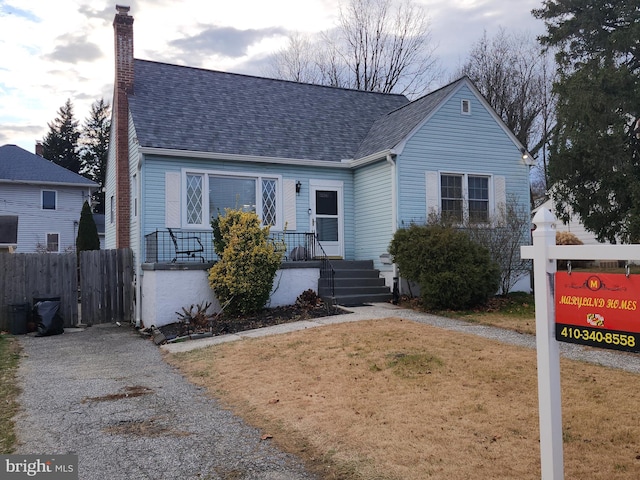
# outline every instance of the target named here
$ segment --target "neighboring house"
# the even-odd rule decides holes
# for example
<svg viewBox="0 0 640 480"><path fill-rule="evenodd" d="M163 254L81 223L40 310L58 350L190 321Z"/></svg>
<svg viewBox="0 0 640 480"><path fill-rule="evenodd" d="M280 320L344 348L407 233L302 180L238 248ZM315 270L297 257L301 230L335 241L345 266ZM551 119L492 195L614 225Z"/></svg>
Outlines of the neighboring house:
<svg viewBox="0 0 640 480"><path fill-rule="evenodd" d="M96 225L97 232L99 237L100 245L100 249L105 249L105 214L101 214L93 213L93 218Z"/></svg>
<svg viewBox="0 0 640 480"><path fill-rule="evenodd" d="M15 145L2 145L0 149L0 216L14 216L18 218L16 253L50 252L59 253L74 251L79 219L84 201L89 200L92 192L99 186L91 181L35 154L29 152Z"/></svg>
<svg viewBox="0 0 640 480"><path fill-rule="evenodd" d="M556 228L557 232L569 232L575 235L585 245L598 245L603 243L597 240L595 234L585 229L578 215L572 214L568 223L564 223L559 219ZM549 198L544 202L532 211L532 215L535 215L539 209L545 208L553 213L556 218L560 217L556 211L554 206L553 199Z"/></svg>
<svg viewBox="0 0 640 480"><path fill-rule="evenodd" d="M176 280L176 274L188 267L172 265L173 249L163 255L168 229L183 236L202 237L203 249L193 243L181 250L202 250L184 260L214 260L210 251L210 219L229 206L255 211L272 232L284 232L287 240L306 233L316 239L313 246L305 244L304 250L324 251L330 259L371 260L389 287L398 273L388 258L388 245L395 231L413 222L424 223L432 211L485 221L511 196L527 207L529 196L529 165L521 153L525 150L466 76L411 103L404 95L374 93L248 76L133 59L133 20L126 7L118 6L114 22L116 53L116 80L106 185L106 216L105 239L107 248L132 247L136 259L138 286L138 320L159 325L167 323L176 310L206 296L206 271L194 280ZM286 291L293 300L310 282L295 280L283 285L278 278L279 292ZM288 242L287 259L297 260L298 254ZM181 297L174 302L164 303L170 297ZM195 292L194 284L205 286Z"/></svg>

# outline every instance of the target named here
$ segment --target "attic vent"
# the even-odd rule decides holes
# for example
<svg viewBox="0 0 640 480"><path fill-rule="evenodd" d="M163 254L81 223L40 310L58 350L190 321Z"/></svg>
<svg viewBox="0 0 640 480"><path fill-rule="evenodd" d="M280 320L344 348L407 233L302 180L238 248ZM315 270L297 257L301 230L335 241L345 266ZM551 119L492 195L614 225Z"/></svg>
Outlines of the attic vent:
<svg viewBox="0 0 640 480"><path fill-rule="evenodd" d="M466 99L462 99L461 102L461 114L466 115L470 115L471 113L471 105L470 100Z"/></svg>

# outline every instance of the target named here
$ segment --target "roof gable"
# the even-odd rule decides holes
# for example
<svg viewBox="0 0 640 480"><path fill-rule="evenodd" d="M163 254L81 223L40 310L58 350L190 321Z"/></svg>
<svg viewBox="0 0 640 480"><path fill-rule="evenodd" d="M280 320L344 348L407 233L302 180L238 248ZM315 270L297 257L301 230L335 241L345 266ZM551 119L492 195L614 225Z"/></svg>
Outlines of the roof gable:
<svg viewBox="0 0 640 480"><path fill-rule="evenodd" d="M128 98L139 144L144 147L282 158L335 161L354 158L376 119L410 102L402 95L374 93L198 69L135 59L135 76L134 93Z"/></svg>
<svg viewBox="0 0 640 480"><path fill-rule="evenodd" d="M4 145L0 147L0 181L8 181L51 184L77 185L83 187L98 187L96 183L35 154L15 145Z"/></svg>
<svg viewBox="0 0 640 480"><path fill-rule="evenodd" d="M403 142L439 108L442 104L460 85L464 79L460 79L424 96L387 114L380 118L374 123L367 136L358 148L356 159L388 149L393 149Z"/></svg>

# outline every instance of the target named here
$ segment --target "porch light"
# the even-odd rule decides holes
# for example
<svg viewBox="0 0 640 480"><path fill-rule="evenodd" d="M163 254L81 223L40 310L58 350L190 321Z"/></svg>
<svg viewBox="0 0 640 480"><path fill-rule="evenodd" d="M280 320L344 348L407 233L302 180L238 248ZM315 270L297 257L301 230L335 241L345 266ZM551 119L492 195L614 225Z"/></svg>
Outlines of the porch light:
<svg viewBox="0 0 640 480"><path fill-rule="evenodd" d="M525 160L527 160L529 157L528 153L527 153L525 148L521 148L520 150L522 155L522 159Z"/></svg>
<svg viewBox="0 0 640 480"><path fill-rule="evenodd" d="M295 185L296 194L299 194L301 190L301 187L302 185L300 181L297 181Z"/></svg>

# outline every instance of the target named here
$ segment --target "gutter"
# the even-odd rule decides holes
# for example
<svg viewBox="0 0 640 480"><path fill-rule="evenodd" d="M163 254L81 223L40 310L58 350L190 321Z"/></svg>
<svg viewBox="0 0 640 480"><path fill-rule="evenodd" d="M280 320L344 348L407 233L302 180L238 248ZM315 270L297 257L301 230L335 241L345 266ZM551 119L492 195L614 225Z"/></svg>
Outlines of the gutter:
<svg viewBox="0 0 640 480"><path fill-rule="evenodd" d="M297 159L278 157L270 157L250 155L243 155L212 152L193 151L163 148L147 147L139 147L139 152L146 155L184 157L199 159L232 161L252 163L258 163L281 164L291 166L305 166L344 169L350 169L358 167L381 160L390 155L395 157L396 153L393 149L386 149L358 159L343 159L339 161L314 160L304 159Z"/></svg>

